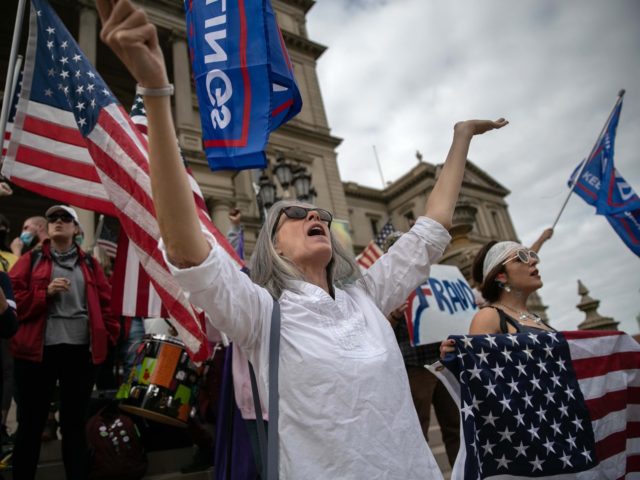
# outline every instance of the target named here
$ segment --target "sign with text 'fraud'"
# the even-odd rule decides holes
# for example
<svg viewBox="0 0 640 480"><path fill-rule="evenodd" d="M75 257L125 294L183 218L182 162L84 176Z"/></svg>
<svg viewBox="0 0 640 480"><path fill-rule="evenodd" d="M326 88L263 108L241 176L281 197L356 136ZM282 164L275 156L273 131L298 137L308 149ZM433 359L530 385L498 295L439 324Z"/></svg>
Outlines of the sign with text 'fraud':
<svg viewBox="0 0 640 480"><path fill-rule="evenodd" d="M458 268L445 265L432 265L430 278L426 282L412 292L408 299L408 307L405 315L412 345L423 345L441 341L453 334L466 334L473 317L478 310L475 301L473 291Z"/></svg>

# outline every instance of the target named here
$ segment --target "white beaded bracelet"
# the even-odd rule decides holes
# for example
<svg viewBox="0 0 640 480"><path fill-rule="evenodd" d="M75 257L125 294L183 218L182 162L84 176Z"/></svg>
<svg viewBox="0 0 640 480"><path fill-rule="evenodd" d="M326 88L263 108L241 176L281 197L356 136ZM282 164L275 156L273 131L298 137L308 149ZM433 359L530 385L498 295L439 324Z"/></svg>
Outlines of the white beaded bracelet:
<svg viewBox="0 0 640 480"><path fill-rule="evenodd" d="M152 96L156 97L167 96L172 96L175 90L173 84L169 84L166 86L159 88L147 88L137 84L136 87L136 94L143 96Z"/></svg>

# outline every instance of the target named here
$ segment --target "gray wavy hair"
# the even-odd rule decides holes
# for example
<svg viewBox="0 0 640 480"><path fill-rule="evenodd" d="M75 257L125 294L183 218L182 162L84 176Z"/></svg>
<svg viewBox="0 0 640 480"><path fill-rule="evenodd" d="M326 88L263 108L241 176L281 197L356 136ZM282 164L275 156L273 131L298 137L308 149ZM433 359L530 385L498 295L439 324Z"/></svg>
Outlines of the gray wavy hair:
<svg viewBox="0 0 640 480"><path fill-rule="evenodd" d="M250 263L250 276L255 283L267 289L276 299L280 297L283 291L287 289L294 290L293 281L305 281L304 276L293 262L277 253L271 233L282 209L291 206L300 206L308 208L316 208L313 205L296 201L283 200L274 204L268 212L266 220L260 231ZM335 238L332 232L330 232L330 239L332 250L332 256L326 268L328 285L332 290L334 285L340 287L354 282L363 277L353 257Z"/></svg>

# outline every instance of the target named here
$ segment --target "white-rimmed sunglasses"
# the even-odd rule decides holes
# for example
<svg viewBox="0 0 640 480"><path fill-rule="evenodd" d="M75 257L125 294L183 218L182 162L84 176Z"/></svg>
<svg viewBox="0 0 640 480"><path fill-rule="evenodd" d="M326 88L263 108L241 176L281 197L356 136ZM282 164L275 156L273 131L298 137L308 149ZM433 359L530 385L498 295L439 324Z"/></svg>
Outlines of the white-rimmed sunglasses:
<svg viewBox="0 0 640 480"><path fill-rule="evenodd" d="M514 260L517 260L525 264L529 264L533 261L539 262L540 258L536 252L532 250L520 249L516 251L514 256L504 261L501 265L504 265Z"/></svg>

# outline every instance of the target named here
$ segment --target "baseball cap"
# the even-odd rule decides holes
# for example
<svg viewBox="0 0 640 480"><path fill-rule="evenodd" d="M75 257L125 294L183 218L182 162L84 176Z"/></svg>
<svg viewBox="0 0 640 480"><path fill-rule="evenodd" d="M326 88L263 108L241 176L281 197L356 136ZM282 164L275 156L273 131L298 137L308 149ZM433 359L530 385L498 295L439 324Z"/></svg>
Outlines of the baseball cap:
<svg viewBox="0 0 640 480"><path fill-rule="evenodd" d="M79 219L77 214L75 210L69 206L63 205L54 205L48 209L45 213L45 217L49 217L51 215L56 212L63 211L69 214L73 219L75 224L79 226Z"/></svg>

